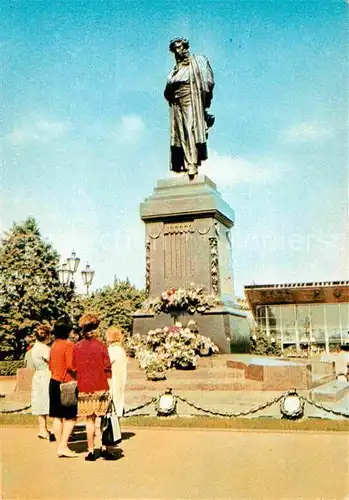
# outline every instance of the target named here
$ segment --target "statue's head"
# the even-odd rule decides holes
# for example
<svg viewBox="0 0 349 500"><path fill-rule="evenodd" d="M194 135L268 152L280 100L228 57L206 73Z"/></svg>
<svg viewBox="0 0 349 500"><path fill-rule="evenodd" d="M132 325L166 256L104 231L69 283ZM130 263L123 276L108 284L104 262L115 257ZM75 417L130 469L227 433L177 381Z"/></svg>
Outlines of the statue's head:
<svg viewBox="0 0 349 500"><path fill-rule="evenodd" d="M171 40L171 41L169 45L169 50L175 55L176 59L183 59L189 56L189 40L184 38L178 38Z"/></svg>

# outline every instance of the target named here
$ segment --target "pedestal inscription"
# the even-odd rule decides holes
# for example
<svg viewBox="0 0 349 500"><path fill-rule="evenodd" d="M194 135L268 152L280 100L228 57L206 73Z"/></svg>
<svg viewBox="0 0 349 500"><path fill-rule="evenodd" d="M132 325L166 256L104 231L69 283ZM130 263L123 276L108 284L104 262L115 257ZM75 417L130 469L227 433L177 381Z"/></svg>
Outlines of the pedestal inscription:
<svg viewBox="0 0 349 500"><path fill-rule="evenodd" d="M165 261L164 268L164 276L165 282L175 282L185 279L193 274L193 244L194 240L193 235L194 231L193 226L193 222L186 222L184 223L168 223L164 225L164 257Z"/></svg>

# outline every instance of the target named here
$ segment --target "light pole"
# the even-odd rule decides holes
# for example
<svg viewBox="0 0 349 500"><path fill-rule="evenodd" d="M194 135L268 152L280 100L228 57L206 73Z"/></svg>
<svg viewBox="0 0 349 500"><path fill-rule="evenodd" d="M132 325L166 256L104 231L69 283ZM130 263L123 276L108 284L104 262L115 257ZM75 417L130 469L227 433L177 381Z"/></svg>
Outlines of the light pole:
<svg viewBox="0 0 349 500"><path fill-rule="evenodd" d="M80 262L80 258L76 257L76 253L75 250L73 250L71 256L67 258L66 263L69 270L70 270L72 274L72 278L74 281L74 276L76 272Z"/></svg>
<svg viewBox="0 0 349 500"><path fill-rule="evenodd" d="M64 285L69 285L73 288L75 283L74 276L77 270L81 259L77 257L75 250L73 250L70 257L68 257L64 263L57 269L58 273L59 281ZM87 296L89 293L89 288L91 285L94 277L95 271L91 269L90 265L87 262L86 268L81 271L82 280L85 286L87 291Z"/></svg>
<svg viewBox="0 0 349 500"><path fill-rule="evenodd" d="M83 271L82 269L81 274L82 278L84 285L85 283L87 295L89 295L89 288L92 283L95 272L95 271L91 269L90 265L87 263L86 262L86 267Z"/></svg>
<svg viewBox="0 0 349 500"><path fill-rule="evenodd" d="M72 279L73 275L72 271L68 268L68 266L67 262L65 262L57 269L58 273L59 280L61 284L66 285L70 284L70 283Z"/></svg>

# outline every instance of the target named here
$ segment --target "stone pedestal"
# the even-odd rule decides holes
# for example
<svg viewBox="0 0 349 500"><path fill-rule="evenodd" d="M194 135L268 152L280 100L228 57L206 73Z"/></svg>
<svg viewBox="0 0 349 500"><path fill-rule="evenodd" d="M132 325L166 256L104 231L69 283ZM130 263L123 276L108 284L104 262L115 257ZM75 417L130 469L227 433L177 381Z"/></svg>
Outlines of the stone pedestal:
<svg viewBox="0 0 349 500"><path fill-rule="evenodd" d="M199 175L192 180L186 175L180 176L159 181L152 195L140 204L140 215L146 226L146 291L151 300L169 288L187 287L191 284L203 287L207 293L216 297L221 305L202 314L186 315L181 313L152 315L136 312L134 316L133 332L143 334L154 328L168 326L179 320L184 323L191 318L197 321L200 333L209 337L219 346L221 352L227 353L231 350L242 352L247 350L249 341L249 330L245 314L234 300L234 291L232 270L230 230L234 223L234 212L222 199L215 185L207 176Z"/></svg>

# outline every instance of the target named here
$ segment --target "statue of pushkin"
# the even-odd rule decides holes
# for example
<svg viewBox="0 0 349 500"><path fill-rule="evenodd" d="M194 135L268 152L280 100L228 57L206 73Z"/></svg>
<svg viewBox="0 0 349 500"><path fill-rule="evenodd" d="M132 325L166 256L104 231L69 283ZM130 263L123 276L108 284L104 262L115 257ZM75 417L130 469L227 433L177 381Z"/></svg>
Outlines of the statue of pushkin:
<svg viewBox="0 0 349 500"><path fill-rule="evenodd" d="M189 54L189 40L182 38L178 38L170 41L169 50L174 53L176 64L169 74L165 88L164 95L170 106L170 148L171 152L170 169L176 172L187 172L190 179L195 176L202 161L207 159L207 145L208 129L214 124L214 116L207 112L212 100L214 84L214 78L212 69L206 56L197 56Z"/></svg>

